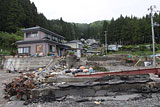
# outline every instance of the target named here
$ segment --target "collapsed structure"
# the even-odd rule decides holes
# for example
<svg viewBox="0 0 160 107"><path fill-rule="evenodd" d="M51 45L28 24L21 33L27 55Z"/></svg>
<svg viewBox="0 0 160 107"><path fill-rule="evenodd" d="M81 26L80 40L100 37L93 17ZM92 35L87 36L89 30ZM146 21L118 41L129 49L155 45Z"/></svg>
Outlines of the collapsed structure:
<svg viewBox="0 0 160 107"><path fill-rule="evenodd" d="M95 73L95 70L93 67L92 71L89 65L87 70L87 67L81 66L70 69L67 68L65 59L60 58L56 58L50 62L47 66L43 67L41 67L33 71L22 71L22 75L16 78L11 82L7 84L6 83L5 92L5 98L12 99L15 97L21 100L25 100L25 104L27 104L35 102L48 101L62 101L66 99L67 101L67 97L71 96L75 97L77 96L81 97L76 101L80 102L85 100L89 101L96 100L95 97L102 97L104 98L98 100L103 100L114 99L115 96L121 96L123 92L124 95L128 95L138 94L138 97L142 97L137 93L146 93L159 92L160 86L159 82L155 81L152 77L151 79L150 73L154 74L155 75L159 75L160 73L160 69L157 68L153 69L132 70L128 71L114 72L109 72L103 71L105 72L99 72L99 68ZM132 99L137 98L137 95ZM68 62L72 62L74 61L70 61Z"/></svg>

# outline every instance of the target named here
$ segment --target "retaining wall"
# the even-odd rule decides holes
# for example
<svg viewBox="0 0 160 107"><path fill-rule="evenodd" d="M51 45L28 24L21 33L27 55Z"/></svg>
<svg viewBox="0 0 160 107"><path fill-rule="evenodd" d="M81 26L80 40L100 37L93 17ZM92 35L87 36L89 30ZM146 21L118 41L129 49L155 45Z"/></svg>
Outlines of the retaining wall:
<svg viewBox="0 0 160 107"><path fill-rule="evenodd" d="M19 58L6 58L4 62L3 63L3 69L8 69L12 71L15 67L15 70L20 70L18 71L25 70L29 70L34 69L45 66L48 64L49 64L50 60L54 57L50 56L47 56L43 57L33 57Z"/></svg>

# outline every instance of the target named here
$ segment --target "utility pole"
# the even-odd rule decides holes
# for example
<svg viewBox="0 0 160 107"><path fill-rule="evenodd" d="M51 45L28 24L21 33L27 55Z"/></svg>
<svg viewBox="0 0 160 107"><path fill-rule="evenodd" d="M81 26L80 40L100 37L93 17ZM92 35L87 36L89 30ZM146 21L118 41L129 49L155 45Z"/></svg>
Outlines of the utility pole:
<svg viewBox="0 0 160 107"><path fill-rule="evenodd" d="M108 49L107 42L107 31L104 31L105 35L105 53L107 53L107 47Z"/></svg>
<svg viewBox="0 0 160 107"><path fill-rule="evenodd" d="M153 16L154 10L156 7L157 6L153 5L149 7L151 8L147 9L150 10L151 19L151 23L152 33L152 37L153 51L153 67L157 66L156 65L155 51L155 38L154 29L154 25Z"/></svg>

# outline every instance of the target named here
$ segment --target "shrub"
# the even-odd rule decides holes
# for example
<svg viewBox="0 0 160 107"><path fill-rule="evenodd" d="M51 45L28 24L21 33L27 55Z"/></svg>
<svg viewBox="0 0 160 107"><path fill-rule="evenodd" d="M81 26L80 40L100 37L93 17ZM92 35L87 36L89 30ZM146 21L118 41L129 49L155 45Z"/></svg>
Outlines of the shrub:
<svg viewBox="0 0 160 107"><path fill-rule="evenodd" d="M93 68L94 70L98 72L101 71L105 72L108 71L105 67L100 67L102 66L95 65Z"/></svg>
<svg viewBox="0 0 160 107"><path fill-rule="evenodd" d="M124 51L129 51L133 50L135 46L129 45L127 46L125 46L121 47L121 50Z"/></svg>
<svg viewBox="0 0 160 107"><path fill-rule="evenodd" d="M69 51L68 55L69 54L70 55L74 55L74 52L73 51Z"/></svg>
<svg viewBox="0 0 160 107"><path fill-rule="evenodd" d="M147 51L148 49L146 46L142 45L143 46L139 46L139 50L142 51Z"/></svg>

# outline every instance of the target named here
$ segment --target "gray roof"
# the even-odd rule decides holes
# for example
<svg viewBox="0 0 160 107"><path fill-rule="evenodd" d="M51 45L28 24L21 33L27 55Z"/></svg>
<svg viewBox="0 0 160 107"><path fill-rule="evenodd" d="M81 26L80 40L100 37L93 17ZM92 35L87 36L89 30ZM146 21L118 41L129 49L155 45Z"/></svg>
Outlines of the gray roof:
<svg viewBox="0 0 160 107"><path fill-rule="evenodd" d="M57 37L63 38L64 40L64 37L60 35L46 29L39 26L35 26L37 27L33 27L24 29L21 30L24 32L36 31L40 31L53 35Z"/></svg>
<svg viewBox="0 0 160 107"><path fill-rule="evenodd" d="M81 43L81 44L83 43L79 40L71 40L73 41L69 41L64 44L71 43Z"/></svg>
<svg viewBox="0 0 160 107"><path fill-rule="evenodd" d="M87 51L87 53L100 53L100 51Z"/></svg>
<svg viewBox="0 0 160 107"><path fill-rule="evenodd" d="M71 40L73 41L68 41L71 42L82 42L79 40Z"/></svg>
<svg viewBox="0 0 160 107"><path fill-rule="evenodd" d="M56 41L46 40L41 39L39 40L22 40L15 42L18 44L26 44L39 43L53 43L57 45L61 45L63 43L54 42Z"/></svg>

